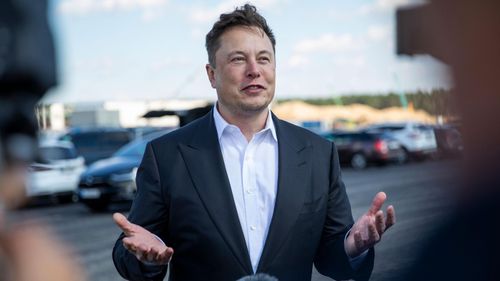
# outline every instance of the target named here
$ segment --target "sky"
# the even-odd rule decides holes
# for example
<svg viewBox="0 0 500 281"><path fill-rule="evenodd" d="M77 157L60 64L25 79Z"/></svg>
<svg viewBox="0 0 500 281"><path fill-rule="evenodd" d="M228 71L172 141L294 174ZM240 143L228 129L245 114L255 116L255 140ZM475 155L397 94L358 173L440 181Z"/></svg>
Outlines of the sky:
<svg viewBox="0 0 500 281"><path fill-rule="evenodd" d="M49 16L55 39L58 63L59 86L51 91L44 101L48 103L57 102L136 101L167 99L199 99L216 100L215 90L211 88L205 72L205 65L208 60L205 48L205 36L221 13L228 12L250 1L212 0L207 1L143 0L49 0ZM251 2L266 19L276 37L276 55L277 67L276 98L326 98L352 94L373 94L449 88L451 83L445 65L430 56L400 57L395 54L395 8L415 4L418 0L327 0L309 1L287 0L256 0Z"/></svg>

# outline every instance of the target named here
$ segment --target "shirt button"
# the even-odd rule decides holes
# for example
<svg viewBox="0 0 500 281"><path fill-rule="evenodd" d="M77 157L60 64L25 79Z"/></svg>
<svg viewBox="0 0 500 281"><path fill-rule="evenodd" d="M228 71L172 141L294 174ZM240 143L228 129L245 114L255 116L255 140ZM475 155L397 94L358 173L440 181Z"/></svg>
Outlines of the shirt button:
<svg viewBox="0 0 500 281"><path fill-rule="evenodd" d="M247 194L252 194L252 190L248 189L246 191Z"/></svg>
<svg viewBox="0 0 500 281"><path fill-rule="evenodd" d="M256 231L256 227L255 226L251 226L250 229L254 231L255 229Z"/></svg>

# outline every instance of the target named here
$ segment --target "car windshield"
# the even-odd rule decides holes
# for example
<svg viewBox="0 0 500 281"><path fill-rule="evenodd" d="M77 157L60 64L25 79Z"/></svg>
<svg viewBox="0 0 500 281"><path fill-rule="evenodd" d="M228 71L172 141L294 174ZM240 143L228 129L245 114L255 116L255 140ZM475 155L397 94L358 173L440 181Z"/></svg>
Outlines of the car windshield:
<svg viewBox="0 0 500 281"><path fill-rule="evenodd" d="M123 157L141 157L144 153L148 140L144 139L140 139L142 140L137 140L130 143L124 146L117 151L114 155L114 156Z"/></svg>
<svg viewBox="0 0 500 281"><path fill-rule="evenodd" d="M140 157L144 154L147 143L152 140L168 132L168 130L163 130L165 131L155 132L147 135L142 138L131 142L122 147L115 153L114 152L114 156L121 157Z"/></svg>

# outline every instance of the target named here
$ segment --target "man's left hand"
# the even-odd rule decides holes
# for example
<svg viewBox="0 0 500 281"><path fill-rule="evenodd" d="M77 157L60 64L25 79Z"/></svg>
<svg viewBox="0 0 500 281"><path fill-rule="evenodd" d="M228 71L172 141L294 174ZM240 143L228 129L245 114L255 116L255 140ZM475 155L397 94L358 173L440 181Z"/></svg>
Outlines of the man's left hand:
<svg viewBox="0 0 500 281"><path fill-rule="evenodd" d="M387 207L386 214L386 218L381 208L387 197L384 192L378 192L374 198L370 209L358 219L351 229L350 233L346 240L345 245L346 252L349 257L353 258L358 256L365 251L373 246L380 241L383 234L387 229L394 225L396 220L394 207L391 205Z"/></svg>

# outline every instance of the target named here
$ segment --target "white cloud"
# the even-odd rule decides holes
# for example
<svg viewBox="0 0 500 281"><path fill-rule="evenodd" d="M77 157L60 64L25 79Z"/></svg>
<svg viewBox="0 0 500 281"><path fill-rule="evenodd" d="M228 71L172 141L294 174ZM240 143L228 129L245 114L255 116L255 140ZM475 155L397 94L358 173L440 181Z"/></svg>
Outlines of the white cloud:
<svg viewBox="0 0 500 281"><path fill-rule="evenodd" d="M292 55L288 61L288 66L293 67L298 67L303 66L309 63L310 61L308 58L302 55L294 54L296 55Z"/></svg>
<svg viewBox="0 0 500 281"><path fill-rule="evenodd" d="M190 32L192 38L199 39L199 40L203 40L205 35L205 31L200 28L192 28Z"/></svg>
<svg viewBox="0 0 500 281"><path fill-rule="evenodd" d="M391 31L390 27L388 26L373 25L368 28L368 30L367 35L370 40L377 41L387 40L390 39Z"/></svg>
<svg viewBox="0 0 500 281"><path fill-rule="evenodd" d="M318 38L310 39L306 39L299 42L295 47L295 51L301 53L311 53L320 51L335 52L343 51L351 49L356 47L355 41L350 34L337 35L329 33L330 34L324 34Z"/></svg>
<svg viewBox="0 0 500 281"><path fill-rule="evenodd" d="M368 4L361 6L360 10L361 14L367 15L368 14L377 13L392 12L398 7L413 5L421 4L427 2L424 0L376 0L374 3Z"/></svg>
<svg viewBox="0 0 500 281"><path fill-rule="evenodd" d="M366 65L366 60L364 56L360 55L361 56L353 56L355 57L350 56L348 57L344 56L340 57L336 57L333 61L336 65L340 66L357 67L361 67Z"/></svg>
<svg viewBox="0 0 500 281"><path fill-rule="evenodd" d="M175 69L181 67L189 66L193 65L193 62L191 58L185 57L177 57L175 58L170 58L160 59L156 60L151 63L151 69L154 71L161 71Z"/></svg>
<svg viewBox="0 0 500 281"><path fill-rule="evenodd" d="M124 11L129 10L133 10L137 9L143 12L149 12L153 10L158 8L163 7L167 4L167 0L68 0L60 2L58 9L61 13L66 14L78 14L82 15L95 12Z"/></svg>
<svg viewBox="0 0 500 281"><path fill-rule="evenodd" d="M142 20L144 20L146 22L152 22L160 18L164 15L164 12L162 10L156 9L147 9L142 12Z"/></svg>
<svg viewBox="0 0 500 281"><path fill-rule="evenodd" d="M243 5L249 1L233 0L228 0L220 3L216 6L212 8L200 7L201 6L193 7L190 10L189 19L194 22L199 23L203 23L212 22L216 20L220 15L220 14L230 12L236 8ZM283 1L284 0L255 0L251 3L259 9L265 9L274 6Z"/></svg>
<svg viewBox="0 0 500 281"><path fill-rule="evenodd" d="M293 51L287 62L287 67L295 69L302 66L309 65L314 68L321 65L321 61L316 54L320 54L320 58L324 58L326 53L340 55L343 57L347 54L351 54L347 56L352 58L352 51L359 50L362 46L360 39L356 39L350 34L341 34L339 35L331 33L327 33L314 38L309 38L301 40L293 47ZM359 65L365 62L358 59L349 61L344 60L341 62L337 61L338 64L349 65L349 63L354 63L355 65Z"/></svg>

